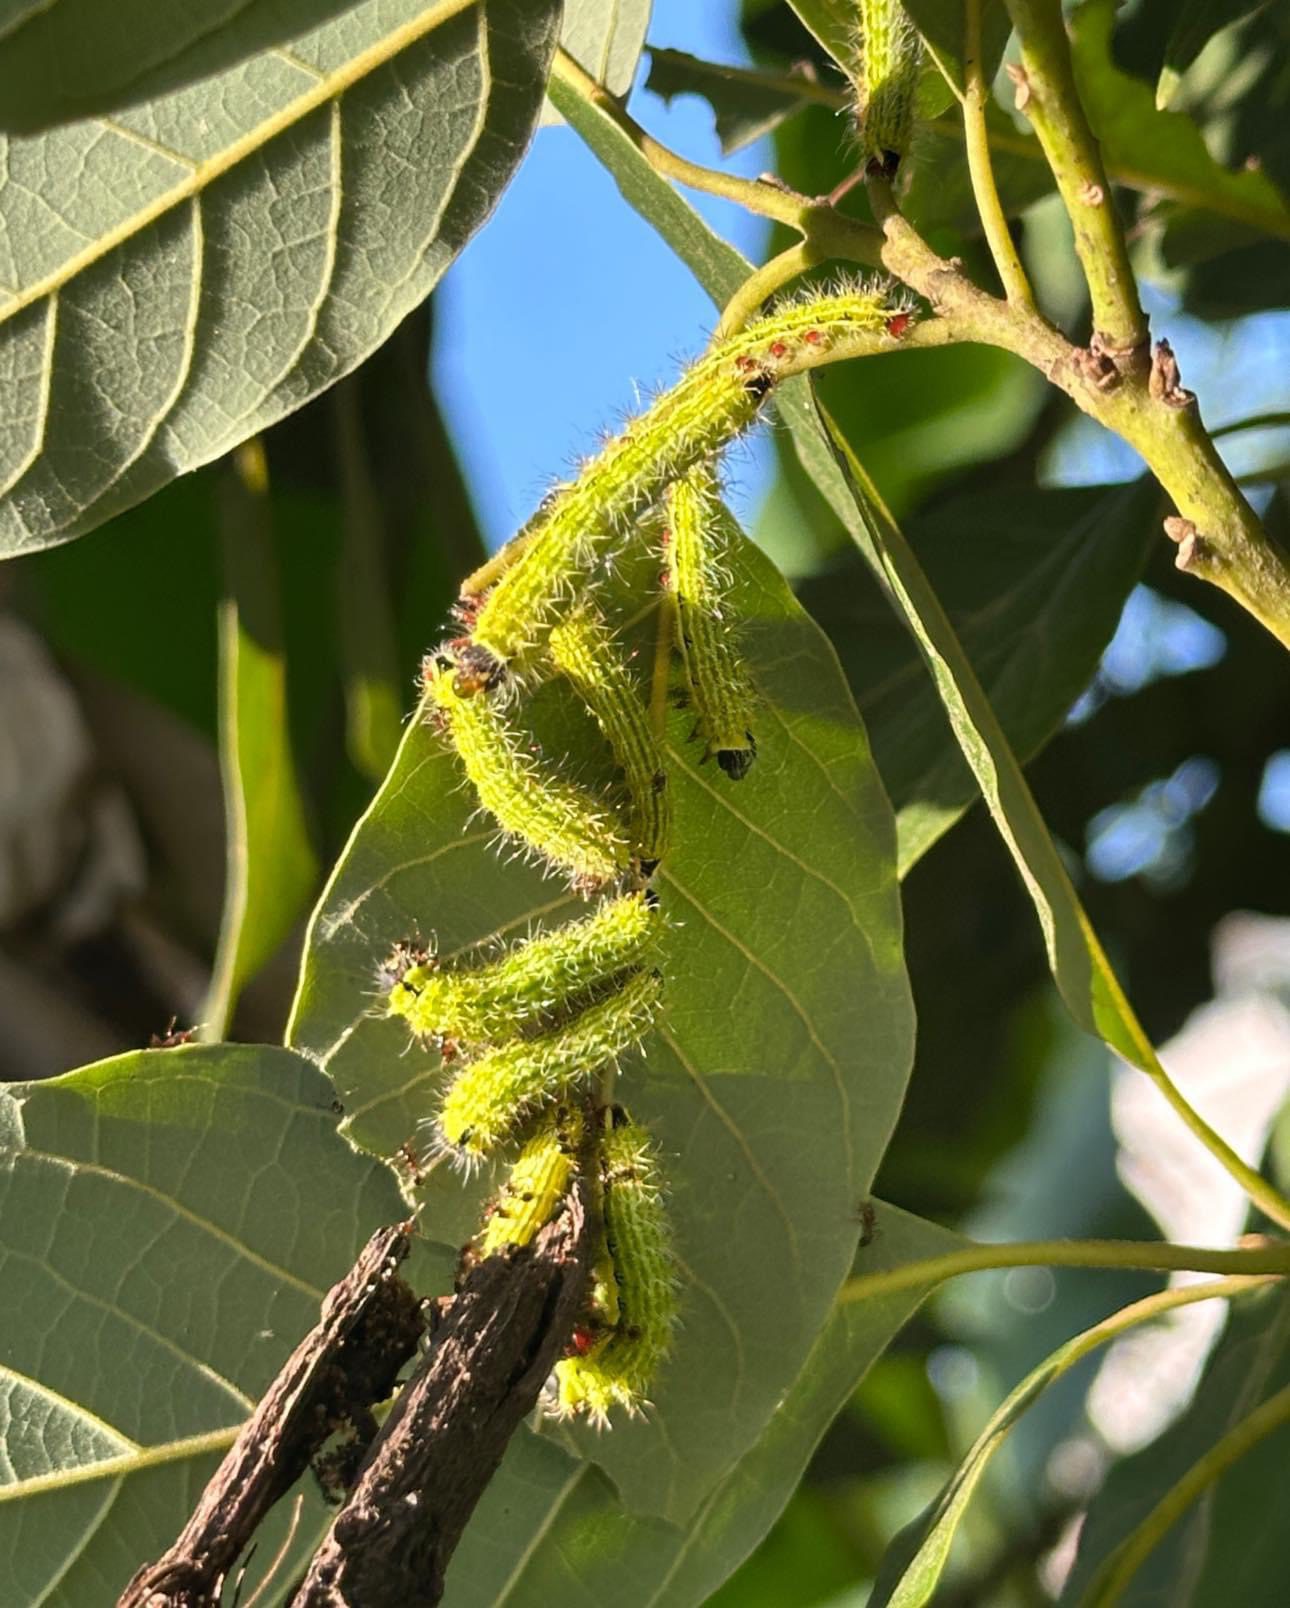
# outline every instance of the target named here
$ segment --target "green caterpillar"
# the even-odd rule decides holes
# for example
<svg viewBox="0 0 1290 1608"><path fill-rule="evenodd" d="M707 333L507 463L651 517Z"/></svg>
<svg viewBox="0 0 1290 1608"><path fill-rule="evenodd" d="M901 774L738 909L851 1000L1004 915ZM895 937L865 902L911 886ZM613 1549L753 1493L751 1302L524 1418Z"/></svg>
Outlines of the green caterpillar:
<svg viewBox="0 0 1290 1608"><path fill-rule="evenodd" d="M447 970L425 958L403 969L387 995L387 1014L404 1018L417 1036L468 1044L503 1043L546 1024L580 995L642 964L654 942L659 924L656 897L644 891L604 900L591 915L528 939L493 962L475 969ZM403 951L397 951L385 971L395 975Z"/></svg>
<svg viewBox="0 0 1290 1608"><path fill-rule="evenodd" d="M922 63L923 42L900 0L858 0L857 39L851 75L857 98L856 121L858 139L864 157L890 175L894 174L901 158L907 154L913 131L916 92Z"/></svg>
<svg viewBox="0 0 1290 1608"><path fill-rule="evenodd" d="M695 733L704 743L704 759L715 756L719 767L734 781L747 775L757 754L752 724L755 693L727 621L722 618L722 599L728 584L727 558L739 531L717 494L710 472L696 471L668 489L669 583L676 597L680 642L690 704L695 716Z"/></svg>
<svg viewBox="0 0 1290 1608"><path fill-rule="evenodd" d="M562 602L579 588L598 553L634 513L658 500L667 484L712 457L752 423L776 381L804 366L803 353L812 353L812 361L851 335L887 333L893 319L909 317L907 307L894 303L887 285L861 286L790 303L709 350L651 408L612 440L571 485L561 489L525 530L518 558L481 600L463 599L464 616L472 621L471 638L479 681L495 681L505 666L540 647Z"/></svg>
<svg viewBox="0 0 1290 1608"><path fill-rule="evenodd" d="M598 1338L589 1338L585 1351L575 1330L574 1353L556 1364L554 1412L559 1416L586 1415L596 1426L604 1427L615 1404L635 1416L648 1405L648 1392L670 1348L677 1313L676 1276L657 1149L647 1132L622 1114L622 1120L604 1136L601 1157L606 1238L617 1284L617 1325Z"/></svg>
<svg viewBox="0 0 1290 1608"><path fill-rule="evenodd" d="M503 833L567 876L575 889L586 894L607 885L625 870L630 860L630 848L620 820L590 793L572 783L545 774L527 750L523 736L508 723L494 698L482 692L469 695L457 688L454 662L441 654L428 661L424 684L442 729L449 736L483 808L493 815Z"/></svg>
<svg viewBox="0 0 1290 1608"><path fill-rule="evenodd" d="M671 827L670 792L660 750L651 728L640 690L617 652L613 638L600 613L586 606L551 628L549 644L552 661L587 705L605 735L624 774L629 798L632 842L646 876L653 871L667 849Z"/></svg>
<svg viewBox="0 0 1290 1608"><path fill-rule="evenodd" d="M566 1026L535 1038L517 1040L489 1051L461 1069L446 1092L437 1123L439 1141L447 1151L469 1165L490 1155L508 1140L526 1115L538 1106L560 1100L638 1041L651 1025L661 999L662 979L655 970L640 970L629 977L619 989L591 1005Z"/></svg>
<svg viewBox="0 0 1290 1608"><path fill-rule="evenodd" d="M554 1217L567 1193L578 1165L577 1152L583 1126L579 1112L557 1110L548 1114L525 1144L489 1212L483 1231L476 1240L476 1249L481 1257L493 1255L507 1245L528 1245L542 1227Z"/></svg>

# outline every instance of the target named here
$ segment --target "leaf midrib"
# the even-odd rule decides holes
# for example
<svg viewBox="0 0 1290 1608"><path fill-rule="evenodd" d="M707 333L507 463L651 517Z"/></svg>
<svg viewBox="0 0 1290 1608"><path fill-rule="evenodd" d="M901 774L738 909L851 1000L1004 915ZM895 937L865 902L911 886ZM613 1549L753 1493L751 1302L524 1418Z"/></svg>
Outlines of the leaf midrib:
<svg viewBox="0 0 1290 1608"><path fill-rule="evenodd" d="M269 142L388 63L439 26L471 8L478 8L482 21L483 0L438 0L411 20L399 26L331 73L316 73L318 82L213 156L192 165L191 171L180 181L28 287L17 291L0 311L0 325L61 289L79 274L185 202L191 200ZM302 68L309 65L293 57L293 61ZM180 153L173 153L177 161L185 160Z"/></svg>

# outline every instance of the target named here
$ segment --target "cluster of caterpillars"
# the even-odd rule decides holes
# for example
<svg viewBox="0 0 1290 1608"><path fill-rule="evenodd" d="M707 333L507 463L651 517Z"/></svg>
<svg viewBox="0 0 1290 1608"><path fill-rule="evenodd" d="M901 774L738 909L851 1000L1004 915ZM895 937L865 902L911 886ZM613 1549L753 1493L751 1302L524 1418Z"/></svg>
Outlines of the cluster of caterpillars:
<svg viewBox="0 0 1290 1608"><path fill-rule="evenodd" d="M553 1411L606 1423L612 1406L638 1412L670 1345L677 1303L659 1153L651 1137L606 1092L606 1075L650 1030L664 1001L659 952L663 918L651 879L668 852L672 829L671 797L656 716L606 614L603 560L633 543L653 543L660 560L663 616L674 629L660 651L678 650L696 740L732 782L746 778L756 757L755 693L732 617L730 559L740 534L719 497L715 467L720 452L753 422L776 383L858 334L899 339L911 316L884 286L853 285L791 302L713 347L546 504L502 556L465 585L455 612L462 633L428 656L423 673L426 716L453 750L481 806L504 835L597 903L588 915L532 937L481 964L454 968L403 944L381 971L386 1010L440 1050L453 1070L433 1124L431 1148L471 1166L518 1148L517 1158L473 1246L479 1256L527 1242L558 1210L577 1168L583 1168L601 1209L603 1235L585 1310L553 1379ZM539 758L520 717L523 688L559 675L600 726L622 779L617 795L593 790Z"/></svg>

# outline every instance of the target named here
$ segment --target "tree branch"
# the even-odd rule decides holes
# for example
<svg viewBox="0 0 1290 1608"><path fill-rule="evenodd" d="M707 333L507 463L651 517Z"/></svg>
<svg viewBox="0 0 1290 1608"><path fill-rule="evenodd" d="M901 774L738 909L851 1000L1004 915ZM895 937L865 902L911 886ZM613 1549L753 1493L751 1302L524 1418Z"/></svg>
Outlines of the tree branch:
<svg viewBox="0 0 1290 1608"><path fill-rule="evenodd" d="M338 1427L347 1427L359 1453L377 1429L370 1408L390 1395L399 1371L414 1351L424 1326L417 1299L395 1271L410 1251L409 1223L374 1233L351 1270L324 1299L319 1323L296 1348L237 1437L176 1542L158 1561L140 1568L118 1600L118 1608L213 1608L220 1600L226 1578L268 1511L306 1469L310 1460Z"/></svg>
<svg viewBox="0 0 1290 1608"><path fill-rule="evenodd" d="M580 1177L563 1213L539 1233L533 1245L486 1258L468 1273L454 1296L445 1298L421 1368L399 1396L370 1451L352 1493L317 1553L291 1608L430 1608L441 1600L445 1570L466 1523L522 1418L531 1410L572 1329L585 1289L591 1242L584 1173Z"/></svg>
<svg viewBox="0 0 1290 1608"><path fill-rule="evenodd" d="M1076 86L1059 0L1006 0L1020 42L1022 63L1015 73L1018 109L1029 118L1049 163L1073 227L1076 248L1090 292L1096 344L1123 369L1145 368L1148 330L1098 144L1088 124Z"/></svg>

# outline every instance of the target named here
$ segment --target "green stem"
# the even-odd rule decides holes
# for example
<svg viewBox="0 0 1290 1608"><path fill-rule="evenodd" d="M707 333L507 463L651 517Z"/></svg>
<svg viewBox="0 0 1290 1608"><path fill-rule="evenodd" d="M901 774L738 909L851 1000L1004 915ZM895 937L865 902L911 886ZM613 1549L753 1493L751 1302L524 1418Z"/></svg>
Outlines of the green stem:
<svg viewBox="0 0 1290 1608"><path fill-rule="evenodd" d="M1269 1398L1223 1436L1176 1482L1145 1518L1105 1560L1081 1602L1081 1608L1112 1608L1120 1599L1135 1574L1172 1525L1200 1495L1263 1438L1290 1421L1290 1384Z"/></svg>
<svg viewBox="0 0 1290 1608"><path fill-rule="evenodd" d="M829 204L801 195L784 185L764 179L750 180L692 163L646 133L618 101L584 71L563 49L556 49L551 76L596 109L619 129L656 172L685 186L720 197L811 237L815 220L832 214ZM881 238L873 227L839 216L839 224L848 242L847 258L878 266Z"/></svg>
<svg viewBox="0 0 1290 1608"><path fill-rule="evenodd" d="M867 184L874 213L884 233L883 265L928 299L944 323L939 338L995 345L1023 358L1069 395L1082 410L1119 435L1139 452L1174 503L1178 514L1166 522L1166 531L1179 545L1177 567L1224 590L1290 649L1290 562L1269 537L1215 448L1187 394L1164 384L1164 369L1153 367L1151 374L1124 373L1107 358L1076 347L1039 314L1025 312L979 290L952 264L939 257L899 213L887 182L871 175Z"/></svg>
<svg viewBox="0 0 1290 1608"><path fill-rule="evenodd" d="M934 1286L960 1274L1023 1266L1118 1268L1142 1271L1200 1271L1279 1279L1290 1274L1290 1244L1272 1239L1260 1245L1227 1250L1215 1250L1169 1243L1108 1240L1055 1240L998 1244L979 1244L877 1273L859 1276L844 1283L836 1301L841 1305L883 1297L909 1289Z"/></svg>
<svg viewBox="0 0 1290 1608"><path fill-rule="evenodd" d="M987 88L981 66L981 0L964 0L964 69L965 91L962 102L964 137L969 174L984 234L1009 304L1033 312L1035 300L1013 240L1000 199L992 167L986 123Z"/></svg>
<svg viewBox="0 0 1290 1608"><path fill-rule="evenodd" d="M1290 239L1290 218L1284 208L1244 197L1239 200L1226 193L1211 193L1202 185L1189 184L1173 175L1141 169L1103 157L1106 172L1113 183L1159 199L1174 202L1241 223L1277 239ZM736 67L722 63L721 71L728 79L799 96L803 103L817 104L836 111L846 111L854 104L850 93L794 74ZM1046 165L1043 152L1034 136L992 128L988 135L990 152L1014 155L1032 163ZM938 138L960 142L965 138L964 122L955 117L943 117L920 125L922 130Z"/></svg>
<svg viewBox="0 0 1290 1608"><path fill-rule="evenodd" d="M1211 437L1215 439L1231 434L1245 431L1271 428L1290 427L1290 411L1272 411L1249 416L1214 427L1210 430Z"/></svg>
<svg viewBox="0 0 1290 1608"><path fill-rule="evenodd" d="M1060 0L1005 0L1022 49L1017 106L1029 118L1051 168L1074 230L1075 245L1090 291L1095 332L1104 349L1127 368L1144 366L1147 321L1142 311L1124 237L1114 207L1099 148L1086 119L1076 86Z"/></svg>
<svg viewBox="0 0 1290 1608"><path fill-rule="evenodd" d="M822 259L815 245L807 240L801 240L769 260L748 277L724 308L713 338L714 344L740 331L756 314L768 297L792 279L819 263Z"/></svg>

